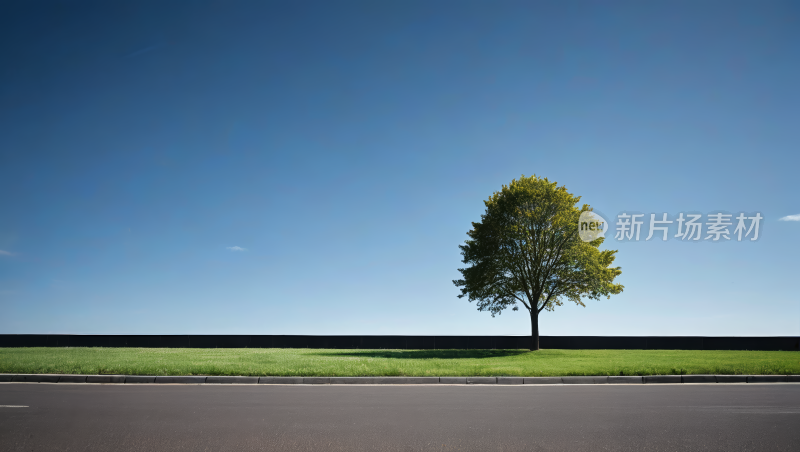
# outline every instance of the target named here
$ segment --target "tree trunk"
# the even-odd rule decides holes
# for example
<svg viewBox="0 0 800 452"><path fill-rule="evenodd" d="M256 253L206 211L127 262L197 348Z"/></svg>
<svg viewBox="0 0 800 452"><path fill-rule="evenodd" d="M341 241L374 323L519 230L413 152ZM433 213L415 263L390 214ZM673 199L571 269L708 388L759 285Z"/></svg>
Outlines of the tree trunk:
<svg viewBox="0 0 800 452"><path fill-rule="evenodd" d="M531 310L531 315L532 331L530 349L531 351L535 351L539 350L539 339L538 318L538 314L535 309Z"/></svg>

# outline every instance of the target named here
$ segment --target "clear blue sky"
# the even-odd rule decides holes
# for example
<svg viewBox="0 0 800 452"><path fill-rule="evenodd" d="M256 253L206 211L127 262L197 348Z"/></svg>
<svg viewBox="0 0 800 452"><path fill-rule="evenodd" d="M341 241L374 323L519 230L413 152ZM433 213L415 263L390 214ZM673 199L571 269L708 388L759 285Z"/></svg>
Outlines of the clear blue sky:
<svg viewBox="0 0 800 452"><path fill-rule="evenodd" d="M759 212L763 217L758 240L687 243L675 240L627 242L605 241L618 255L624 294L541 314L543 335L800 335L800 296L797 289L800 222L778 219L800 213L797 184L800 159L800 9L797 2L673 1L588 2L336 1L177 2L2 2L0 13L0 333L411 334L530 334L528 314L509 311L493 318L458 296L459 245L484 209L483 200L521 174L543 176L562 184L612 221L621 212L664 213Z"/></svg>

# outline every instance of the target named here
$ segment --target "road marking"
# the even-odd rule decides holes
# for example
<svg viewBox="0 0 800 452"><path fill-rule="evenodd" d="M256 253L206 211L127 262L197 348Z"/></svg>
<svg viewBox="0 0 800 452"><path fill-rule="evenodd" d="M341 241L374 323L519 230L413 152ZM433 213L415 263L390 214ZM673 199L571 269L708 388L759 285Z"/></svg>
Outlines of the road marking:
<svg viewBox="0 0 800 452"><path fill-rule="evenodd" d="M30 406L6 405L0 405L0 408L26 408Z"/></svg>

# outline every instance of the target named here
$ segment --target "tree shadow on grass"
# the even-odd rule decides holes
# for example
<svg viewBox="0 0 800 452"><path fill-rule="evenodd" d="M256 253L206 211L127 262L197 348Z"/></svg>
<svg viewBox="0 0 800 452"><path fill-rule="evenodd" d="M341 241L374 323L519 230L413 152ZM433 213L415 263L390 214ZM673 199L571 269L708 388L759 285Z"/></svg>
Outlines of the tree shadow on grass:
<svg viewBox="0 0 800 452"><path fill-rule="evenodd" d="M465 359L488 358L506 357L524 355L531 352L526 350L445 350L357 350L348 349L340 351L329 351L313 353L313 355L331 357L351 357L374 358L415 359Z"/></svg>

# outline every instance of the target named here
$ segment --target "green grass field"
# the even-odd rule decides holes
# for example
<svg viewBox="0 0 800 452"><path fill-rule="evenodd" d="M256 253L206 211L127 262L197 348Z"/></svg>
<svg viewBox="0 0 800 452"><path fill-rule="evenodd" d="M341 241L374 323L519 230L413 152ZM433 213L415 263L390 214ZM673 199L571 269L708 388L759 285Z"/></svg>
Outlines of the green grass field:
<svg viewBox="0 0 800 452"><path fill-rule="evenodd" d="M301 376L545 376L602 375L725 374L800 374L800 353L788 351L578 350L541 350L537 352L522 350L349 350L327 349L162 349L140 348L0 348L0 373L58 373L81 374L174 375Z"/></svg>

